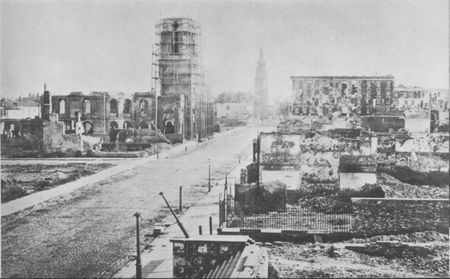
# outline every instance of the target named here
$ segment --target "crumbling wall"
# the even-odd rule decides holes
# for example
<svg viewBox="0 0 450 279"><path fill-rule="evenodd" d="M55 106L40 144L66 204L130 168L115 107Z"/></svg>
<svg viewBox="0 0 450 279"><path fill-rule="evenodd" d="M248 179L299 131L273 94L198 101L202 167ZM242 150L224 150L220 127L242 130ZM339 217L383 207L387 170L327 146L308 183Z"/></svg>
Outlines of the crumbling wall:
<svg viewBox="0 0 450 279"><path fill-rule="evenodd" d="M77 134L64 134L64 123L60 122L52 121L45 121L43 127L43 148L45 153L53 153L57 152L70 153L74 153L80 150L80 143Z"/></svg>
<svg viewBox="0 0 450 279"><path fill-rule="evenodd" d="M271 211L284 210L286 209L286 186L284 183L276 182L269 183L260 183L260 187L257 187L256 183L246 184L235 184L235 201L239 204L243 211L245 215L257 213L266 213Z"/></svg>
<svg viewBox="0 0 450 279"><path fill-rule="evenodd" d="M2 135L1 140L1 157L17 157L35 155L39 154L42 150L43 141L42 120L38 118L35 119L17 120L4 121L6 126L11 126L11 124L14 124L14 133L10 133L15 137L10 137L7 135Z"/></svg>
<svg viewBox="0 0 450 279"><path fill-rule="evenodd" d="M362 125L364 127L366 127L375 132L387 132L391 129L395 131L402 128L405 128L405 119L397 116L363 116L365 117L361 117Z"/></svg>
<svg viewBox="0 0 450 279"><path fill-rule="evenodd" d="M400 233L419 231L434 230L440 231L448 233L449 225L449 199L395 199L373 198L352 198L353 216L353 220L352 229L355 234L364 236L381 234Z"/></svg>

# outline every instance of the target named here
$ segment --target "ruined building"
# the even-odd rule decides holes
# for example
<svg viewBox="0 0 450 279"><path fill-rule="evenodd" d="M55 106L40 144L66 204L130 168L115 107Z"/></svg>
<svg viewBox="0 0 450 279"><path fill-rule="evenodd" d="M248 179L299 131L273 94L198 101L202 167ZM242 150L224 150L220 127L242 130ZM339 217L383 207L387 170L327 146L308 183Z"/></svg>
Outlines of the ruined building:
<svg viewBox="0 0 450 279"><path fill-rule="evenodd" d="M153 51L155 70L152 74L156 81L157 91L161 95L158 99L158 111L159 116L157 126L164 134L173 134L169 136L179 142L185 139L202 139L213 135L214 109L213 103L209 101L205 93L203 69L201 57L201 39L200 26L190 18L164 18L156 26L156 43Z"/></svg>
<svg viewBox="0 0 450 279"><path fill-rule="evenodd" d="M68 95L51 95L46 89L43 94L41 107L43 124L44 152L64 152L69 149L78 150L80 145L80 140L77 134L77 123L81 124L83 135L98 139L99 144L103 143L107 144L120 143L139 143L142 139L155 137L156 133L155 123L156 115L155 92L145 92L130 94L119 92L93 92L87 95L80 92L73 92Z"/></svg>
<svg viewBox="0 0 450 279"><path fill-rule="evenodd" d="M266 66L265 61L263 55L263 50L261 47L259 58L257 62L257 67L255 79L254 92L254 116L263 119L268 118L268 98L267 79Z"/></svg>
<svg viewBox="0 0 450 279"><path fill-rule="evenodd" d="M292 115L326 115L333 112L348 113L354 112L360 115L369 115L381 109L385 109L391 107L393 103L394 83L394 77L390 75L384 76L291 76L294 100L292 111Z"/></svg>

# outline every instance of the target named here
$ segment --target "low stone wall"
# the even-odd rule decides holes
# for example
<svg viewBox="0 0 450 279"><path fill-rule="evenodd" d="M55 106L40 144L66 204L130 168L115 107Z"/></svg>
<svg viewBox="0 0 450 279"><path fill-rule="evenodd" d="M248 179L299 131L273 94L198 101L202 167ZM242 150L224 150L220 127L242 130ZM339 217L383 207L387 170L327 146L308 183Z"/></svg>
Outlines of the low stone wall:
<svg viewBox="0 0 450 279"><path fill-rule="evenodd" d="M435 230L448 233L449 225L449 199L406 199L394 198L390 199L380 198L352 198L353 216L353 220L352 231L357 235L365 236L383 234L412 232L416 231Z"/></svg>

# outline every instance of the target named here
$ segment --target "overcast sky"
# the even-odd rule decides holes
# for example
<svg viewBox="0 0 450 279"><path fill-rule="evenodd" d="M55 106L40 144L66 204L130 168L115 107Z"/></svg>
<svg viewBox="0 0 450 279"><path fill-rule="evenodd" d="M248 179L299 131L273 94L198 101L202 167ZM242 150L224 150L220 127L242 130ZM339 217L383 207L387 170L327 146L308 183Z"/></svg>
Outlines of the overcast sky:
<svg viewBox="0 0 450 279"><path fill-rule="evenodd" d="M125 92L146 91L150 89L151 47L155 39L155 25L161 17L187 16L197 20L202 27L203 52L206 80L212 96L228 90L252 91L259 49L263 45L268 75L269 94L271 100L291 94L291 75L356 75L393 74L397 85L401 84L448 88L449 76L449 9L447 0L332 0L294 1L174 1L99 0L95 1L1 0L1 95L9 97L23 95L33 92L42 92L44 81L52 93L66 94L72 91L121 91Z"/></svg>

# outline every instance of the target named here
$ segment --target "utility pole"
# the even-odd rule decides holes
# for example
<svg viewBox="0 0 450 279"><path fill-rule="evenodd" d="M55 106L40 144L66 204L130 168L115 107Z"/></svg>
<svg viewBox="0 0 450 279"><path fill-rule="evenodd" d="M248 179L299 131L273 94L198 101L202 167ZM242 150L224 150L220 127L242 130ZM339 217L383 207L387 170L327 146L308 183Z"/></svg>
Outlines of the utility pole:
<svg viewBox="0 0 450 279"><path fill-rule="evenodd" d="M139 222L140 214L141 213L137 212L132 216L136 217L136 239L137 237L136 244L137 255L136 258L136 278L140 279L141 277L142 279L142 269L140 253L140 247L139 228Z"/></svg>
<svg viewBox="0 0 450 279"><path fill-rule="evenodd" d="M228 188L227 181L227 172L225 173L225 177L224 192L224 197L227 197L227 192Z"/></svg>
<svg viewBox="0 0 450 279"><path fill-rule="evenodd" d="M156 147L157 151L156 149L157 153L156 151L157 155L157 159L159 159L159 140L157 143L157 149Z"/></svg>
<svg viewBox="0 0 450 279"><path fill-rule="evenodd" d="M211 170L210 157L208 160L208 192L212 191L211 190Z"/></svg>

